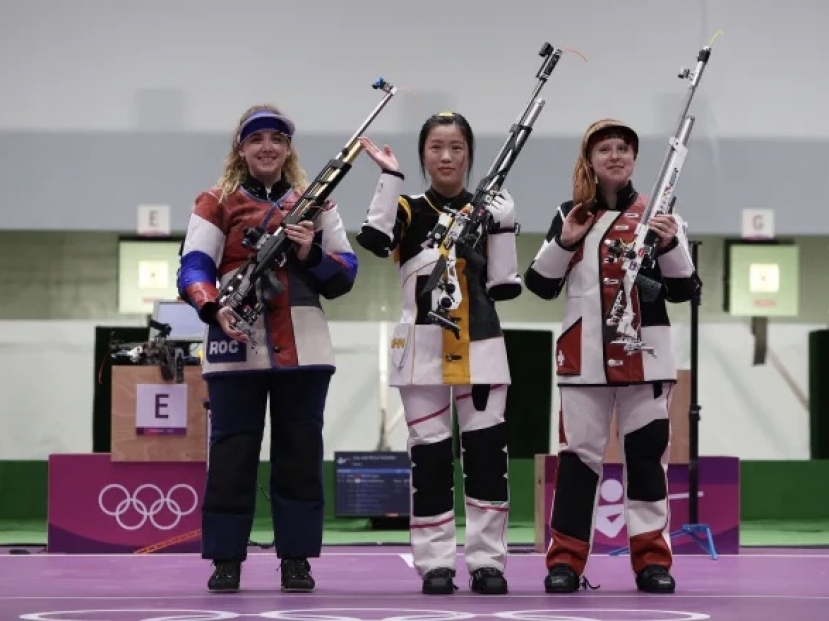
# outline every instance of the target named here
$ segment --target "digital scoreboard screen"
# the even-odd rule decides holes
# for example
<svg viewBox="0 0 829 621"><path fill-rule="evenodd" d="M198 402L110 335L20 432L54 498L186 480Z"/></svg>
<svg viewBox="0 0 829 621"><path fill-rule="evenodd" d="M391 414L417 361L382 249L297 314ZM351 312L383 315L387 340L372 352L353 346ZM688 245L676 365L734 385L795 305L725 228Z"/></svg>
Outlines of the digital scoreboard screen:
<svg viewBox="0 0 829 621"><path fill-rule="evenodd" d="M410 515L410 461L407 452L366 451L368 452L334 452L335 517L367 518L404 517Z"/></svg>

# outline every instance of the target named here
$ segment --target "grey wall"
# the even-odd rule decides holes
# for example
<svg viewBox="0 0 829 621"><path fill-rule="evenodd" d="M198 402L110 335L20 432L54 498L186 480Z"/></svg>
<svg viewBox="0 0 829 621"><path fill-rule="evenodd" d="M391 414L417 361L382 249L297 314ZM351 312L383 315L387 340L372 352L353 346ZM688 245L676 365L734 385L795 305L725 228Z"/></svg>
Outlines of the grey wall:
<svg viewBox="0 0 829 621"><path fill-rule="evenodd" d="M829 61L825 37L829 8L825 0L753 0L748 11L745 0L593 0L521 0L483 5L477 0L262 2L258 0L145 0L123 4L104 0L4 0L0 6L0 230L133 230L139 203L170 203L176 228L183 228L194 195L217 177L227 138L243 110L255 103L272 100L295 118L299 131L297 142L312 177L351 134L379 99L369 84L380 74L402 89L371 129L377 140L390 140L413 172L413 138L425 115L449 108L465 113L482 139L478 158L483 166L494 153L531 92L542 42L579 51L588 62L567 51L542 94L548 101L510 183L527 230L543 231L553 205L565 197L577 143L585 127L598 118L612 115L633 124L645 141L636 184L649 189L678 114L685 86L675 77L680 66L692 66L700 48L722 29L691 110L699 118L679 191L680 207L697 235L738 233L742 208L775 208L779 234L829 234L829 214L813 191L829 172L829 124L825 123L829 86L821 78ZM349 229L357 227L374 183L374 169L362 158L338 194Z"/></svg>
<svg viewBox="0 0 829 621"><path fill-rule="evenodd" d="M218 177L229 143L227 137L186 133L123 133L117 134L0 132L0 184L3 208L0 229L15 230L135 231L137 204L146 203L171 205L173 229L184 230L194 197ZM829 141L808 141L785 139L693 139L677 192L677 209L689 223L692 234L739 234L743 208L775 208L778 235L829 234L829 211L815 195L815 180L825 177L829 160ZM569 196L572 171L580 139L531 135L506 184L518 205L520 222L527 232L546 232L555 206ZM357 231L373 192L377 176L377 165L362 155L334 194L348 229ZM298 137L296 146L311 179L343 145L351 133ZM368 132L376 142L391 144L408 175L407 192L418 192L424 187L417 166L416 135ZM649 192L667 149L667 138L644 138L634 180L641 192ZM506 121L503 136L480 136L473 182L485 172L504 140L509 125Z"/></svg>

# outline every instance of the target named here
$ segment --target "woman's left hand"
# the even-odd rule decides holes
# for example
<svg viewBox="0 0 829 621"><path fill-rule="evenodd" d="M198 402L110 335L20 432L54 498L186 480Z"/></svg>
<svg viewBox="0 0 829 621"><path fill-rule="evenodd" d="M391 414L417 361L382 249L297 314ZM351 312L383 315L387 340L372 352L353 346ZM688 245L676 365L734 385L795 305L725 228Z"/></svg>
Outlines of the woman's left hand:
<svg viewBox="0 0 829 621"><path fill-rule="evenodd" d="M674 217L669 214L659 214L652 217L648 224L649 228L655 232L659 238L659 248L665 248L670 244L676 236L678 231L678 226Z"/></svg>
<svg viewBox="0 0 829 621"><path fill-rule="evenodd" d="M302 261L307 261L313 243L315 234L313 221L304 220L297 224L289 224L285 226L286 236L287 238L297 244L296 251L297 257Z"/></svg>

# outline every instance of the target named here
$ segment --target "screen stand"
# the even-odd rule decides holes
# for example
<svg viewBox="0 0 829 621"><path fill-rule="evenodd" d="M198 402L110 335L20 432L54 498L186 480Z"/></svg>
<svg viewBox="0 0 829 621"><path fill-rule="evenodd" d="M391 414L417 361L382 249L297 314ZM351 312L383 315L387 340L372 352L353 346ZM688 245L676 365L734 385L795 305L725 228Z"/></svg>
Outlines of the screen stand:
<svg viewBox="0 0 829 621"><path fill-rule="evenodd" d="M375 517L369 518L369 526L371 530L409 530L409 520L408 516L401 516L387 517Z"/></svg>

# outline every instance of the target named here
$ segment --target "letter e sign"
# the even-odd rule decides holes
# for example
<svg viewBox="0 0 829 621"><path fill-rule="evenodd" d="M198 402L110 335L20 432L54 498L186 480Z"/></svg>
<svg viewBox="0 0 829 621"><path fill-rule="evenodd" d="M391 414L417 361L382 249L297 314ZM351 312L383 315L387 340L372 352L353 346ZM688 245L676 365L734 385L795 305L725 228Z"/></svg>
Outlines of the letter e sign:
<svg viewBox="0 0 829 621"><path fill-rule="evenodd" d="M137 209L137 231L140 236L169 236L171 232L171 211L169 206L165 205L139 205Z"/></svg>
<svg viewBox="0 0 829 621"><path fill-rule="evenodd" d="M187 384L139 384L136 388L136 435L185 435L187 427Z"/></svg>

